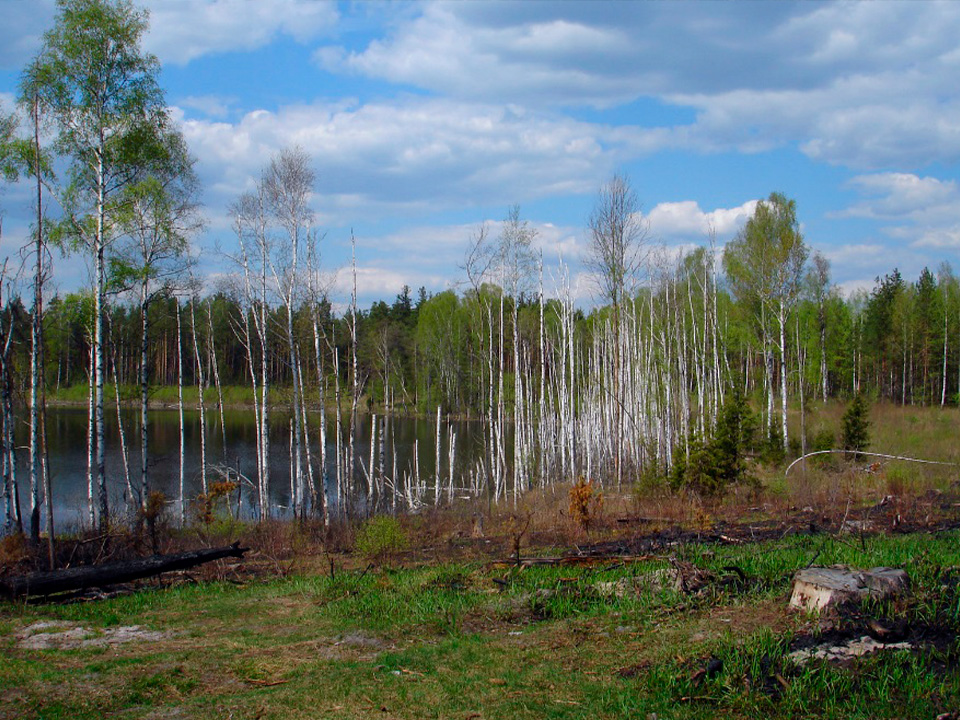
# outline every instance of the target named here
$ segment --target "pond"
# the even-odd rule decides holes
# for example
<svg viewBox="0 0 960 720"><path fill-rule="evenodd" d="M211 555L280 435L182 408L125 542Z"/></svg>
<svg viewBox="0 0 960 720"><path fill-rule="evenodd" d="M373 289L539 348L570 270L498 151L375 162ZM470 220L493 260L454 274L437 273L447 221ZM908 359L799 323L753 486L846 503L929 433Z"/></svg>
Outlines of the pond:
<svg viewBox="0 0 960 720"><path fill-rule="evenodd" d="M400 416L377 416L377 440L373 447L375 471L381 468L387 481L376 502L388 505L433 502L436 473L437 419ZM58 531L89 525L87 465L87 412L85 408L57 407L48 409L47 429L54 510ZM225 479L227 470L235 479L237 471L255 484L257 476L256 421L253 410L225 410L222 423L216 408L207 408L205 437L208 483ZM478 491L476 476L483 443L483 425L476 421L442 419L440 430L440 475L444 496ZM122 423L132 486L140 487L140 412L133 408L121 409L119 424L115 407L106 411L106 466L112 513L122 512L128 495L119 428ZM180 459L179 412L175 409L155 409L148 415L150 489L162 491L175 509L179 493ZM332 506L365 507L367 500L367 472L371 456L372 416L359 415L355 440L358 479L350 484L344 472L343 484L348 490L338 498L335 417L326 416L327 468L325 482ZM273 410L270 419L270 487L271 515L290 515L290 481L291 473L290 414ZM184 456L185 497L188 503L201 492L201 424L198 410L184 412L185 451ZM21 511L26 525L29 513L28 435L25 421L17 426L17 465ZM318 413L307 416L313 469L317 475L320 463ZM242 483L238 511L248 518L256 514L255 489ZM347 444L348 415L343 418L343 447ZM451 443L453 447L453 467L451 472Z"/></svg>

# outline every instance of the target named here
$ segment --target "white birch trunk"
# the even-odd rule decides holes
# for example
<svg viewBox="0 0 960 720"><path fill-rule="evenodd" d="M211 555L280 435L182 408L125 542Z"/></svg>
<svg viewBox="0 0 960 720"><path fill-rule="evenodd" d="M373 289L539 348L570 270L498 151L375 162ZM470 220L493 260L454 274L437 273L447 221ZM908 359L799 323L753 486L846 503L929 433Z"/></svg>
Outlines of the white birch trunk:
<svg viewBox="0 0 960 720"><path fill-rule="evenodd" d="M194 300L190 299L191 324L197 373L198 401L198 406L200 421L200 453L201 467L200 471L201 491L205 496L208 492L206 458L206 435L205 404L204 399L205 379L200 351L199 337L197 333Z"/></svg>
<svg viewBox="0 0 960 720"><path fill-rule="evenodd" d="M185 524L186 515L185 510L185 439L184 416L183 387L183 363L181 314L179 301L176 301L177 348L178 396L179 436L179 477L178 512L181 525Z"/></svg>

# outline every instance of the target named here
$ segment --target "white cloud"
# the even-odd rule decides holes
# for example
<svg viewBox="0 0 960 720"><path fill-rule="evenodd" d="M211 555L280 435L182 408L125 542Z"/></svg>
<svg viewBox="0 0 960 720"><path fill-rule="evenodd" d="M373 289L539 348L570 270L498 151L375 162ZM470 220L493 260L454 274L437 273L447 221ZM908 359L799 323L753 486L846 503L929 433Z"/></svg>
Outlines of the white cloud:
<svg viewBox="0 0 960 720"><path fill-rule="evenodd" d="M960 222L950 227L923 229L916 237L912 244L914 247L923 248L960 250Z"/></svg>
<svg viewBox="0 0 960 720"><path fill-rule="evenodd" d="M784 145L797 145L813 159L871 169L898 164L915 167L936 161L960 160L960 95L954 80L960 65L960 3L940 2L922 3L749 3L699 4L695 14L674 3L535 3L515 4L427 3L420 15L397 24L388 37L375 39L358 52L336 47L322 48L315 57L326 68L411 85L460 100L522 103L529 107L614 106L645 97L697 111L694 124L657 127L656 144L710 151L758 152ZM637 117L635 124L656 126L656 122ZM651 141L650 132L638 138Z"/></svg>
<svg viewBox="0 0 960 720"><path fill-rule="evenodd" d="M215 95L193 95L183 97L178 99L176 104L181 108L186 108L194 110L209 118L218 119L226 118L230 113L237 99L234 97L223 97ZM182 118L183 115L177 115Z"/></svg>
<svg viewBox="0 0 960 720"><path fill-rule="evenodd" d="M147 0L134 4L146 6L150 14L148 31L143 42L145 50L156 54L162 62L182 65L204 55L261 48L281 36L288 36L301 43L315 39L332 30L340 19L336 3L308 0ZM18 70L39 50L43 33L52 26L56 11L53 0L7 0L2 6L3 21L0 25L0 68Z"/></svg>
<svg viewBox="0 0 960 720"><path fill-rule="evenodd" d="M383 268L378 277L394 279L386 287L401 287L404 283L414 288L424 285L431 291L467 285L467 278L463 266L468 246L481 226L485 226L492 242L496 241L503 221L488 221L471 224L413 226L382 236L371 237L357 236L358 263ZM544 268L544 284L549 286L549 278L559 274L561 263L578 265L583 243L577 238L583 235L582 228L568 228L530 221L529 226L536 234L533 246L534 252L542 252ZM350 274L350 267L341 267L338 274L340 287L345 282L342 276ZM343 257L344 242L340 242L340 249L332 252Z"/></svg>
<svg viewBox="0 0 960 720"><path fill-rule="evenodd" d="M244 51L263 47L283 34L301 43L311 40L334 28L339 18L336 4L327 2L292 2L288 0L204 0L149 0L150 26L144 41L145 49L156 54L162 61L182 65L204 55L234 51Z"/></svg>
<svg viewBox="0 0 960 720"><path fill-rule="evenodd" d="M494 106L457 103L421 98L408 98L398 102L361 105L347 101L285 107L276 112L260 110L248 113L235 123L185 119L177 114L191 149L199 157L201 175L209 192L208 204L225 204L247 189L270 156L284 146L298 144L312 156L318 174L318 206L326 224L348 222L359 207L375 216L394 211L415 212L483 204L506 205L536 198L593 192L600 178L617 164L619 143L604 137L604 128L558 116L549 116Z"/></svg>
<svg viewBox="0 0 960 720"><path fill-rule="evenodd" d="M358 307L367 308L373 301L382 300L389 302L400 293L405 285L416 291L420 287L424 287L430 292L437 292L446 288L449 284L449 279L442 275L419 272L413 268L387 268L377 265L357 265L356 272L356 280ZM352 268L343 268L337 273L331 290L333 298L340 300L337 306L345 310L349 301L343 302L344 298L350 299L353 288L353 277Z"/></svg>
<svg viewBox="0 0 960 720"><path fill-rule="evenodd" d="M878 258L882 258L889 251L886 246L876 243L855 243L832 247L824 250L823 254L830 262L832 267L848 275L851 269L859 270L875 268Z"/></svg>
<svg viewBox="0 0 960 720"><path fill-rule="evenodd" d="M855 279L847 280L837 284L836 286L842 296L848 298L858 293L869 293L875 287L876 283L875 278L860 277Z"/></svg>
<svg viewBox="0 0 960 720"><path fill-rule="evenodd" d="M945 211L957 216L960 211L953 209L960 200L960 191L955 181L945 181L932 177L921 177L908 173L879 173L854 177L848 184L862 195L867 195L869 199L856 204L842 212L841 216L889 220L913 219L918 220L930 219L931 215L939 216Z"/></svg>
<svg viewBox="0 0 960 720"><path fill-rule="evenodd" d="M758 201L750 200L740 206L732 208L719 208L709 212L704 212L696 201L687 201L660 203L645 216L649 219L651 234L664 240L677 239L696 239L702 241L713 230L721 240L728 239L734 235L754 213Z"/></svg>
<svg viewBox="0 0 960 720"><path fill-rule="evenodd" d="M857 176L848 184L866 198L837 214L838 217L861 218L885 222L883 233L896 241L904 243L914 248L928 248L939 249L960 247L960 185L955 181L904 173L881 173Z"/></svg>

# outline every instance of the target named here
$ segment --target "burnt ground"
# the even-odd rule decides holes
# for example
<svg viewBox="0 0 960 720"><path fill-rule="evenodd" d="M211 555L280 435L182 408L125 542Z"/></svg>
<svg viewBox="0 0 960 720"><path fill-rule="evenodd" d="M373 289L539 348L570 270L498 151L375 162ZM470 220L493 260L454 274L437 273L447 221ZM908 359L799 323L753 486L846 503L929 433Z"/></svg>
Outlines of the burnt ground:
<svg viewBox="0 0 960 720"><path fill-rule="evenodd" d="M839 508L830 512L816 511L811 508L793 509L780 518L765 517L758 507L749 509L743 521L717 521L708 528L691 529L675 523L666 527L652 527L657 522L642 518L626 517L617 519L622 535L616 539L577 543L563 554L592 556L657 554L687 544L743 544L776 540L789 536L831 534L849 537L853 540L882 533L906 534L943 532L960 528L960 492L944 493L931 491L920 497L905 500L889 496L876 505L859 509Z"/></svg>

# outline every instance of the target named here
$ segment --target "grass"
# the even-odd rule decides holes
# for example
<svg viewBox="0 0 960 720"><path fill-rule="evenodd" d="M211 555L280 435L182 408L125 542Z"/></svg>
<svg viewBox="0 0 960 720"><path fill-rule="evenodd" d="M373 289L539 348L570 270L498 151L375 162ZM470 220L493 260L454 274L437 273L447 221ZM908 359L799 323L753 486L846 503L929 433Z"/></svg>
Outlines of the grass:
<svg viewBox="0 0 960 720"><path fill-rule="evenodd" d="M930 718L960 704L957 640L930 652L888 651L844 667L820 662L797 668L786 657L790 641L815 625L785 608L791 574L808 563L905 566L914 581L909 599L870 608L875 615L903 617L956 632L960 627L960 595L955 587L941 585L942 568L960 565L960 533L870 537L863 544L829 536L794 536L771 542L734 546L681 545L672 557L607 568L533 567L521 571L463 562L299 575L238 585L219 582L150 589L92 603L40 606L0 605L0 718L188 717L193 718L619 718L623 717L694 718L732 717ZM18 647L15 634L38 620L58 620L98 629L135 624L166 633L164 640L96 648L29 651ZM694 596L667 589L605 596L597 583L624 581L683 561L722 578L736 565L750 579L746 586L716 583ZM715 677L695 678L711 657L723 662Z"/></svg>

